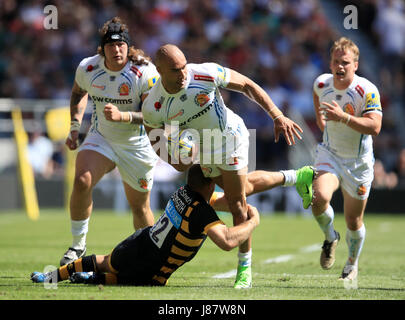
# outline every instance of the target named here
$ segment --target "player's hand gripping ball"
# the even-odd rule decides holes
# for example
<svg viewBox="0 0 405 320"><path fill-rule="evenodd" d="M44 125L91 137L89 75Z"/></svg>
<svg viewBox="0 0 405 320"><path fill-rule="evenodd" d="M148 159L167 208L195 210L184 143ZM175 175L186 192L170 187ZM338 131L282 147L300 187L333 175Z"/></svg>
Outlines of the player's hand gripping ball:
<svg viewBox="0 0 405 320"><path fill-rule="evenodd" d="M178 163L179 159L184 163L184 160L192 158L193 154L196 149L198 136L198 132L194 130L184 129L179 132L175 132L168 137L168 142L167 149L172 161Z"/></svg>

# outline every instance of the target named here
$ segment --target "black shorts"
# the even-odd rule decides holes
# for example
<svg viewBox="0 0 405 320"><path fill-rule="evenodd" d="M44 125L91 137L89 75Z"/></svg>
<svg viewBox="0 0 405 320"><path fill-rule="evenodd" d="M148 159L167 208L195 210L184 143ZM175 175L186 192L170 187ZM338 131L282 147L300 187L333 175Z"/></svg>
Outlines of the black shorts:
<svg viewBox="0 0 405 320"><path fill-rule="evenodd" d="M145 285L156 285L152 278L161 268L162 262L158 254L158 249L149 237L149 231L150 227L140 229L120 243L112 250L110 261L111 265L118 274L118 284Z"/></svg>

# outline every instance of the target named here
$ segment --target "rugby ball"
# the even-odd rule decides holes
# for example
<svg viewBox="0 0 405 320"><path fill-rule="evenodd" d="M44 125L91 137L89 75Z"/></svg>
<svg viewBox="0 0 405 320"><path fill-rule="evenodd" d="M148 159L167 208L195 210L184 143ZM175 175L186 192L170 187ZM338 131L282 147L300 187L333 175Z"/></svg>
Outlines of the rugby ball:
<svg viewBox="0 0 405 320"><path fill-rule="evenodd" d="M167 147L168 152L172 160L172 162L176 161L178 164L179 159L183 160L192 156L193 147L195 147L197 143L197 139L198 131L191 129L184 129L174 133L168 136Z"/></svg>

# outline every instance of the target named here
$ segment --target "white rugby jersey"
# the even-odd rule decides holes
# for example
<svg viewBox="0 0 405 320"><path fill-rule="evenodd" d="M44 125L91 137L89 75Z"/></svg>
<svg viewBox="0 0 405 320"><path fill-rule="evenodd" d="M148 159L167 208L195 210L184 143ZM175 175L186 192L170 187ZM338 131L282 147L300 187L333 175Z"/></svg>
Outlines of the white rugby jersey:
<svg viewBox="0 0 405 320"><path fill-rule="evenodd" d="M349 87L344 90L337 90L333 85L333 75L329 73L321 75L315 80L313 90L319 98L320 106L323 107L322 102L326 102L331 104L334 99L345 112L353 116L360 117L367 113L374 112L382 114L382 109L378 90L375 85L366 79L355 75L353 80ZM335 121L327 121L323 134L323 145L333 153L343 158L361 158L373 155L372 136L355 131L345 124Z"/></svg>
<svg viewBox="0 0 405 320"><path fill-rule="evenodd" d="M140 140L147 138L143 125L139 125L131 123L115 122L106 120L103 111L106 104L110 103L118 107L121 112L132 111L139 112L141 107L141 96L149 91L160 76L151 62L147 65L136 65L129 61L124 68L116 72L110 70L105 67L104 58L98 54L97 55L83 59L76 70L75 80L79 87L87 91L93 102L92 127L108 140L120 143L135 143Z"/></svg>
<svg viewBox="0 0 405 320"><path fill-rule="evenodd" d="M177 93L173 94L168 93L163 86L160 78L152 89L144 102L142 110L145 125L154 128L162 128L165 124L174 125L178 125L181 129L192 128L198 131L202 140L203 134L203 129L218 129L222 132L229 130L230 126L237 128L237 124L243 123L242 119L231 110L225 106L223 99L220 93L219 88L227 86L230 76L230 70L215 63L205 63L201 64L187 64L187 85Z"/></svg>

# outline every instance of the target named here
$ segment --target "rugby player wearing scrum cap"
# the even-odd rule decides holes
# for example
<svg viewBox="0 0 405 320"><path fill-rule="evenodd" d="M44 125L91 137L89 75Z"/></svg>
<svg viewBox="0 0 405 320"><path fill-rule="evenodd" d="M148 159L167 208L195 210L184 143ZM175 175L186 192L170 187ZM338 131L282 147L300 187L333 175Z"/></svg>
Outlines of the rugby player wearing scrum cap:
<svg viewBox="0 0 405 320"><path fill-rule="evenodd" d="M89 221L93 206L92 193L94 187L103 176L117 167L122 178L126 196L132 211L134 228L137 229L153 225L154 219L150 206L150 192L153 182L153 171L158 158L151 146L145 131L140 106L159 76L150 58L145 55L143 51L132 47L128 28L118 16L105 23L100 30L100 44L96 55L83 59L77 68L70 101L71 125L70 133L65 143L70 150L78 150L73 190L70 199L71 231L73 238L72 244L61 259L60 264L65 265L83 256L86 251L86 237ZM78 142L80 128L89 97L93 103L93 110L90 130L80 147Z"/></svg>

